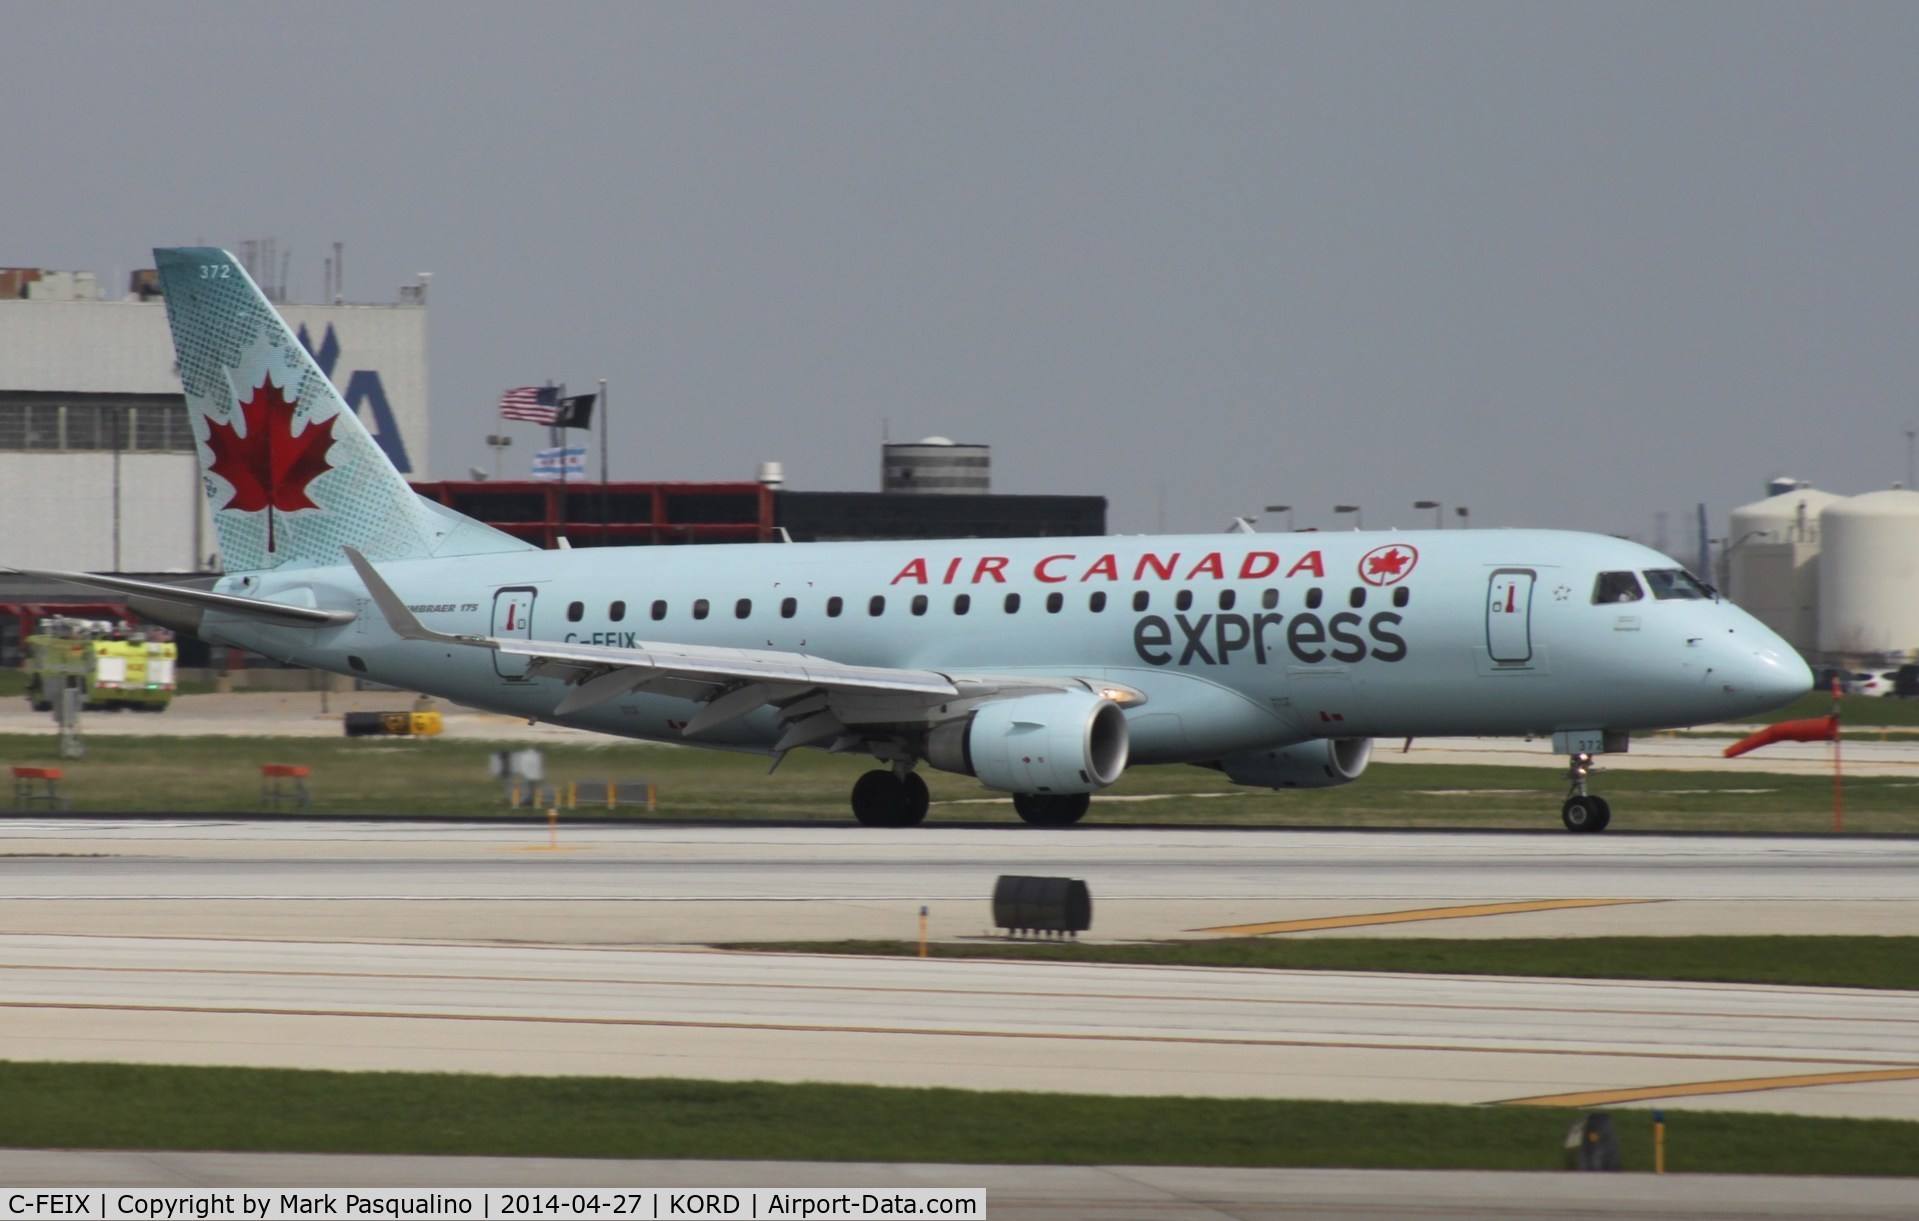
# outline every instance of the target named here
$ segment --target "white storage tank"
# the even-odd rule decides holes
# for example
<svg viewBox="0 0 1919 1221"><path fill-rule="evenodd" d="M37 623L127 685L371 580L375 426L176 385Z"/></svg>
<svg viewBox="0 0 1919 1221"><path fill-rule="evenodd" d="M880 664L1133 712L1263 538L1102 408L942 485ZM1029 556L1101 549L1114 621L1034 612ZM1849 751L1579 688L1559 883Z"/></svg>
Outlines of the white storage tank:
<svg viewBox="0 0 1919 1221"><path fill-rule="evenodd" d="M1786 485L1768 498L1733 510L1717 580L1728 597L1766 624L1804 654L1818 648L1817 627L1821 513L1844 498L1795 481L1780 481Z"/></svg>
<svg viewBox="0 0 1919 1221"><path fill-rule="evenodd" d="M1822 542L1818 645L1823 652L1858 658L1910 654L1919 649L1919 491L1895 489L1856 496L1827 507L1821 517Z"/></svg>

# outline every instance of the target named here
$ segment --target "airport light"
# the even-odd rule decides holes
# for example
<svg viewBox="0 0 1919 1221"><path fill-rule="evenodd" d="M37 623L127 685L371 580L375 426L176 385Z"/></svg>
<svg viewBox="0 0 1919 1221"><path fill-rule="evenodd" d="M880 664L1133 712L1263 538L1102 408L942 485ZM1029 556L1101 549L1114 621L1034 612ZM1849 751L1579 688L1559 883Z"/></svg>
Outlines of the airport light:
<svg viewBox="0 0 1919 1221"><path fill-rule="evenodd" d="M1417 509L1432 509L1435 513L1435 529L1443 528L1440 502L1432 500L1420 500L1414 502L1413 507Z"/></svg>
<svg viewBox="0 0 1919 1221"><path fill-rule="evenodd" d="M1455 514L1461 521L1461 528L1469 528L1469 509L1466 505L1455 506Z"/></svg>
<svg viewBox="0 0 1919 1221"><path fill-rule="evenodd" d="M1355 518L1355 530L1363 529L1363 521L1362 506L1354 504L1355 505L1335 505L1332 511L1336 514L1353 514Z"/></svg>
<svg viewBox="0 0 1919 1221"><path fill-rule="evenodd" d="M1269 514L1283 512L1287 515L1287 531L1291 532L1293 528L1293 506L1282 504L1265 506L1264 511Z"/></svg>

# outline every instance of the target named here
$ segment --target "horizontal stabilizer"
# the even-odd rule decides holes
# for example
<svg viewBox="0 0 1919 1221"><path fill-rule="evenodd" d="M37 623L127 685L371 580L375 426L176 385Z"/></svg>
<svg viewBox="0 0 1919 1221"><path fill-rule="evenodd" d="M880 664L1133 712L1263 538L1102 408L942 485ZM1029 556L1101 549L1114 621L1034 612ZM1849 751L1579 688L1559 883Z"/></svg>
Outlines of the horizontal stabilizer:
<svg viewBox="0 0 1919 1221"><path fill-rule="evenodd" d="M125 594L134 600L134 610L140 611L139 601L147 599L203 610L215 610L275 625L309 628L335 626L351 622L357 617L354 612L303 607L182 586L91 573L44 570L15 570L25 574Z"/></svg>

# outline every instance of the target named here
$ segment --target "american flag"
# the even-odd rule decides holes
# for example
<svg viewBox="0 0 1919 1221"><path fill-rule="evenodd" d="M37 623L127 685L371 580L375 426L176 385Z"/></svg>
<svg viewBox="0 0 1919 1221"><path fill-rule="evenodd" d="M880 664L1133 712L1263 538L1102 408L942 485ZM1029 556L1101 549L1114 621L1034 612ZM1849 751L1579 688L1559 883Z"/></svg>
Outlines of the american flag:
<svg viewBox="0 0 1919 1221"><path fill-rule="evenodd" d="M524 421L547 425L554 424L557 411L557 387L523 387L511 389L504 393L499 405L500 414L503 419Z"/></svg>

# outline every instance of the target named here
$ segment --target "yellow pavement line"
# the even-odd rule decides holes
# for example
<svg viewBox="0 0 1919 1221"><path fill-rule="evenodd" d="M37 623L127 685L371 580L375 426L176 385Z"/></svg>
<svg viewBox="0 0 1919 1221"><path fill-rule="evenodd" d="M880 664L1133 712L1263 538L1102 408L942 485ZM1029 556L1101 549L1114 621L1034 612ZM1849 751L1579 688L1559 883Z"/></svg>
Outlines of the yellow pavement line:
<svg viewBox="0 0 1919 1221"><path fill-rule="evenodd" d="M1499 1105L1523 1105L1580 1108L1668 1098L1701 1096L1811 1087L1825 1085L1910 1080L1919 1080L1919 1066L1910 1068L1737 1079L1612 1090L1599 1090L1503 1100Z"/></svg>
<svg viewBox="0 0 1919 1221"><path fill-rule="evenodd" d="M1193 932L1240 936L1250 936L1433 920L1648 903L1659 901L1644 899L1560 899L1418 909L1406 911L1317 918L1254 924L1212 927L1188 930Z"/></svg>

